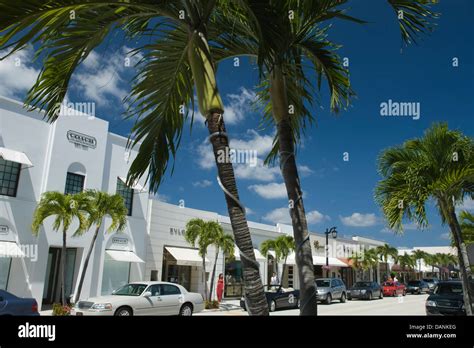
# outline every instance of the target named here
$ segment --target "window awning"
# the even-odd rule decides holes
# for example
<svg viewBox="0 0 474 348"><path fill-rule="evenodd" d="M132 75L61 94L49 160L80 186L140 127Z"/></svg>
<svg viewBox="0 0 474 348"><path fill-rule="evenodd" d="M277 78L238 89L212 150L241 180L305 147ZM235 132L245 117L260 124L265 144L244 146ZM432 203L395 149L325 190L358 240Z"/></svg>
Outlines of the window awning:
<svg viewBox="0 0 474 348"><path fill-rule="evenodd" d="M349 265L338 259L333 257L329 257L328 260L328 262L329 266L338 267L349 267ZM313 255L313 264L316 265L326 265L326 257Z"/></svg>
<svg viewBox="0 0 474 348"><path fill-rule="evenodd" d="M137 182L136 182L130 187L134 190L141 192L145 190L143 186L142 186ZM125 184L127 181L125 177L119 177L120 180Z"/></svg>
<svg viewBox="0 0 474 348"><path fill-rule="evenodd" d="M0 241L0 257L23 257L25 256L21 249L18 246L16 242L4 241Z"/></svg>
<svg viewBox="0 0 474 348"><path fill-rule="evenodd" d="M255 256L257 261L265 261L266 259L261 253L258 249L254 249ZM236 260L240 260L240 254L239 250L237 246L235 246L234 252L234 256Z"/></svg>
<svg viewBox="0 0 474 348"><path fill-rule="evenodd" d="M198 250L190 248L170 247L164 247L172 256L177 261L177 265L186 266L191 266L202 267L202 258L199 254ZM204 262L209 263L209 261L206 257Z"/></svg>
<svg viewBox="0 0 474 348"><path fill-rule="evenodd" d="M106 250L106 252L113 260L123 262L125 262L144 263L144 261L133 252L132 251L112 250Z"/></svg>
<svg viewBox="0 0 474 348"><path fill-rule="evenodd" d="M4 159L4 160L18 163L31 167L33 166L32 162L31 162L26 154L22 152L2 147L0 147L0 158Z"/></svg>

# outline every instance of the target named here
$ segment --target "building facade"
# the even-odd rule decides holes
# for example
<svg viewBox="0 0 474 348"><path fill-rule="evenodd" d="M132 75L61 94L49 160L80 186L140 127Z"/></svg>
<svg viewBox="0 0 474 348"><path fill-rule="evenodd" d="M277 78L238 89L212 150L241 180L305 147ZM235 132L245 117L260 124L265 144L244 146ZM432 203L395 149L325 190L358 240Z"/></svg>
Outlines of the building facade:
<svg viewBox="0 0 474 348"><path fill-rule="evenodd" d="M42 112L26 112L21 103L5 98L0 98L0 289L5 289L19 296L36 298L39 305L58 302L60 291L59 281L62 240L62 232L53 231L53 217L46 220L37 237L32 235L31 225L33 213L43 193L47 191L58 191L64 193L74 193L87 189L94 189L111 193L121 193L129 209L126 227L124 233L108 234L101 230L88 267L81 298L107 293L124 282L143 279L145 270L147 220L149 199L147 189L138 183L132 188L126 187L124 181L136 151L126 151L127 139L108 132L109 123L104 120L75 112L60 115L57 121L51 124L44 121ZM67 239L66 296L74 293L83 260L90 245L93 232L88 232L78 237L71 237L77 226L76 221L70 228ZM109 225L106 219L104 226Z"/></svg>

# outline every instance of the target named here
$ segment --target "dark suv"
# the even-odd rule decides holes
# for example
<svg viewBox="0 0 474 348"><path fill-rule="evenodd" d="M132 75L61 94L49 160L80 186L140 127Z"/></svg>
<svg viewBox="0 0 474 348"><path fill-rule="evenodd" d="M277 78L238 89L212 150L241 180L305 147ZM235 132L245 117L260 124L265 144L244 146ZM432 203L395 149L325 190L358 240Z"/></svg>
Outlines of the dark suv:
<svg viewBox="0 0 474 348"><path fill-rule="evenodd" d="M463 296L463 290L461 281L443 281L438 283L436 287L426 301L425 306L427 315L466 315L465 310ZM474 282L470 281L470 286L474 291Z"/></svg>

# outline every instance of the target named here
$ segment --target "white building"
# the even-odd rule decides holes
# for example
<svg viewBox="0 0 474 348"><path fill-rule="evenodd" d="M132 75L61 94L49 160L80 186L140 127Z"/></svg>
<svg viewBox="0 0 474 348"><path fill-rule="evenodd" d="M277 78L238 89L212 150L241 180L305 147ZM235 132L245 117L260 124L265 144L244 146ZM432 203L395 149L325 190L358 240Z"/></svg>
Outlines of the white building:
<svg viewBox="0 0 474 348"><path fill-rule="evenodd" d="M121 192L125 199L130 213L125 231L120 234L105 235L104 230L99 236L88 268L81 298L106 293L125 281L144 279L146 252L147 216L149 200L147 190L138 184L132 188L125 187L121 178L126 177L129 166L136 154L133 150L128 154L125 148L127 139L108 132L109 124L104 120L72 112L51 124L43 120L44 114L40 112L26 112L21 103L5 98L0 98L0 289L5 289L19 296L36 298L39 306L59 301L59 282L62 233L53 231L52 218L48 218L38 237L32 236L31 227L33 212L42 194L47 191L75 193L84 189L95 189L112 193ZM66 294L73 294L83 260L90 245L93 230L79 237L71 237L78 223L70 227L68 235Z"/></svg>

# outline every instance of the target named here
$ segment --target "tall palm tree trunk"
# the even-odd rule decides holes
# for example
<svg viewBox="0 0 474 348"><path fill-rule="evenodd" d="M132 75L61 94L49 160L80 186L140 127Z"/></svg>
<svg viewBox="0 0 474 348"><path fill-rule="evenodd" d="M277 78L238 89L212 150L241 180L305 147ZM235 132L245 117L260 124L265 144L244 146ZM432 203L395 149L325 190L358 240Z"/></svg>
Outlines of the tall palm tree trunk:
<svg viewBox="0 0 474 348"><path fill-rule="evenodd" d="M449 225L454 238L453 237L458 253L458 259L463 290L463 297L465 305L465 310L467 315L472 316L473 314L472 306L473 300L473 296L469 282L472 281L472 277L466 248L462 235L460 226L457 217L455 213L454 205L449 202L446 205L448 214L447 219Z"/></svg>
<svg viewBox="0 0 474 348"><path fill-rule="evenodd" d="M294 152L294 144L293 131L289 121L288 104L285 79L282 70L276 65L270 79L270 90L273 113L276 122L279 142L279 150L281 170L290 204L290 213L292 221L293 231L296 247L295 253L300 285L301 302L300 315L317 315L317 304L315 280L311 246L309 240L309 234L298 173Z"/></svg>
<svg viewBox="0 0 474 348"><path fill-rule="evenodd" d="M211 301L214 287L214 282L216 271L216 267L218 259L219 251L219 247L216 247L216 252L215 259L213 267L211 279L210 284L210 288L209 301Z"/></svg>
<svg viewBox="0 0 474 348"><path fill-rule="evenodd" d="M205 254L202 258L202 263L203 273L202 277L204 288L205 299L208 299L208 291L206 275L206 269Z"/></svg>
<svg viewBox="0 0 474 348"><path fill-rule="evenodd" d="M61 270L62 268L61 277L61 300L63 307L67 304L65 296L65 285L66 265L66 255L67 249L66 245L67 231L63 229L63 240L61 256Z"/></svg>
<svg viewBox="0 0 474 348"><path fill-rule="evenodd" d="M229 159L229 141L227 137L223 116L224 110L217 86L215 75L215 66L210 60L211 54L207 41L206 34L190 28L190 44L188 48L188 56L195 83L197 97L201 114L206 117L206 121L210 136L210 141L212 145L220 181L226 192L225 197L235 241L241 253L241 259L243 270L244 285L248 311L250 315L268 315L269 311L259 270L259 264L256 260L244 208L238 203L239 197L232 164ZM225 160L221 160L223 156Z"/></svg>
<svg viewBox="0 0 474 348"><path fill-rule="evenodd" d="M242 208L234 199L225 193L225 198L236 244L242 255L241 259L243 271L244 285L248 311L250 315L268 315L268 306L264 292L258 264L256 260L245 213ZM223 110L212 110L207 119L207 127L211 135L210 140L212 144L219 177L223 186L235 199L239 200L239 196L235 179L233 166L227 155L229 150L229 142L227 136L224 135L226 131L224 121L222 116ZM225 160L221 161L224 156Z"/></svg>
<svg viewBox="0 0 474 348"><path fill-rule="evenodd" d="M87 254L85 259L81 274L79 279L78 284L77 290L74 295L74 303L75 303L79 300L83 285L85 278L86 273L90 259L91 255L97 239L101 225L101 224L97 225L97 226L92 240Z"/></svg>

